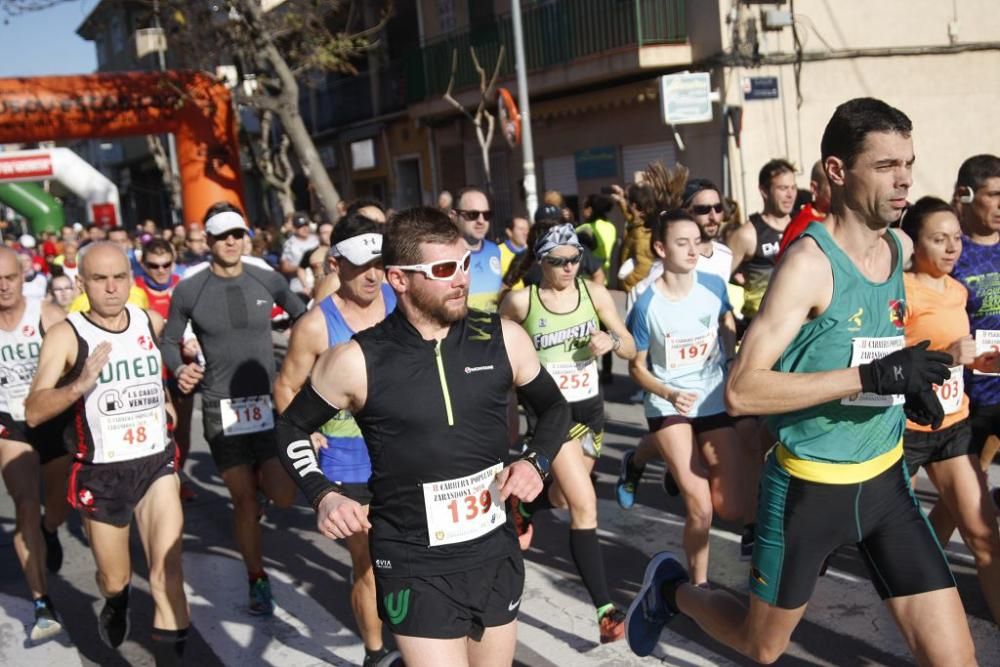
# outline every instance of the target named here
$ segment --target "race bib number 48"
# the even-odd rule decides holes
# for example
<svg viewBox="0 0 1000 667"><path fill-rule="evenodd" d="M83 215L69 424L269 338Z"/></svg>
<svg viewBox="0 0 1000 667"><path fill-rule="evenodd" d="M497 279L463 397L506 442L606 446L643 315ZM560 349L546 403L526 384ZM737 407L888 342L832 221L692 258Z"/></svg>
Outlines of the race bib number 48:
<svg viewBox="0 0 1000 667"><path fill-rule="evenodd" d="M274 428L274 414L270 395L263 395L241 398L225 399L220 402L221 417L224 435L238 435L266 431Z"/></svg>
<svg viewBox="0 0 1000 667"><path fill-rule="evenodd" d="M850 367L856 367L883 357L895 351L902 349L905 345L905 338L901 336L879 338L871 337L857 337L853 339ZM853 396L844 398L840 401L844 405L870 407L889 407L903 404L906 398L902 395L882 395L871 393L860 393Z"/></svg>
<svg viewBox="0 0 1000 667"><path fill-rule="evenodd" d="M465 477L423 484L423 488L429 543L431 547L463 542L481 537L506 523L506 513L500 495L497 476L503 469L503 464L499 463L484 470Z"/></svg>

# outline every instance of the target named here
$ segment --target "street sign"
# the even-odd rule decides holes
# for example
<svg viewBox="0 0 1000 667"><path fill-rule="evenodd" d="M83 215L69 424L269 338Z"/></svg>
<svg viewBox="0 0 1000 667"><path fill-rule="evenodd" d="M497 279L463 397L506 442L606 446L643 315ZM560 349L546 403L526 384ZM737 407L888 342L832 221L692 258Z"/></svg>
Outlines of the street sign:
<svg viewBox="0 0 1000 667"><path fill-rule="evenodd" d="M662 116L665 124L674 125L709 122L713 119L710 76L708 72L683 73L660 76L660 95Z"/></svg>
<svg viewBox="0 0 1000 667"><path fill-rule="evenodd" d="M743 97L745 101L776 99L779 97L778 78L773 76L749 76L742 79L742 85Z"/></svg>

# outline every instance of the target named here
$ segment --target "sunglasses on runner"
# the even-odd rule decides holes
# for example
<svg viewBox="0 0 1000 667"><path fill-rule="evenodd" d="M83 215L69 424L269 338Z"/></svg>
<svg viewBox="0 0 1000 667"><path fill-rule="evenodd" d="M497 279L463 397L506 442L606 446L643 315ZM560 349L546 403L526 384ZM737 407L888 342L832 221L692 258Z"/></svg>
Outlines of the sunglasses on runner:
<svg viewBox="0 0 1000 667"><path fill-rule="evenodd" d="M490 210L462 210L456 209L456 213L466 220L469 221L475 221L479 218L480 214L486 222L490 222L493 217L493 212Z"/></svg>
<svg viewBox="0 0 1000 667"><path fill-rule="evenodd" d="M165 263L156 263L148 262L144 263L145 267L151 270L161 269L167 269L173 266L174 262L172 260Z"/></svg>
<svg viewBox="0 0 1000 667"><path fill-rule="evenodd" d="M724 206L721 202L713 205L692 205L690 208L691 213L695 215L707 215L713 211L721 215L724 211Z"/></svg>
<svg viewBox="0 0 1000 667"><path fill-rule="evenodd" d="M214 241L224 241L230 238L241 240L246 236L246 230L242 229L231 229L212 237Z"/></svg>
<svg viewBox="0 0 1000 667"><path fill-rule="evenodd" d="M423 273L429 280L445 281L453 279L460 269L463 273L468 274L471 266L471 252L467 251L462 258L457 260L453 259L439 260L434 262L428 263L409 265L397 265L386 267L402 270Z"/></svg>
<svg viewBox="0 0 1000 667"><path fill-rule="evenodd" d="M572 265L580 263L582 258L582 254L578 254L571 257L563 257L547 256L542 259L542 261L553 267L558 268L568 265Z"/></svg>

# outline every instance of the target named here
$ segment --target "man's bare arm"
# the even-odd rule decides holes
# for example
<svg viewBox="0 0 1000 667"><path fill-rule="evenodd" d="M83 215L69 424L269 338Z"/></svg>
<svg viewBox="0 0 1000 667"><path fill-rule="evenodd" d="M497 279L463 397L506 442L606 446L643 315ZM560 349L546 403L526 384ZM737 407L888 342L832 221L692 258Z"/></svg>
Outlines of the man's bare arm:
<svg viewBox="0 0 1000 667"><path fill-rule="evenodd" d="M323 314L320 308L313 308L296 323L293 328L286 356L282 364L281 371L274 385L274 396L276 407L279 413L284 410L307 381L317 359L328 347L328 335Z"/></svg>

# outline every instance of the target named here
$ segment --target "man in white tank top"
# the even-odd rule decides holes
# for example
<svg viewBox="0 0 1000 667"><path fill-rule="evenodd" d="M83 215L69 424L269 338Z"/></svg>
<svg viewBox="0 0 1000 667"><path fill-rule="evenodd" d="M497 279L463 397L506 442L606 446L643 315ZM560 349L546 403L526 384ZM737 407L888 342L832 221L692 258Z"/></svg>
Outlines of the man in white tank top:
<svg viewBox="0 0 1000 667"><path fill-rule="evenodd" d="M98 569L97 582L106 601L99 618L98 632L107 645L116 648L129 636L128 602L131 567L129 551L129 528L134 515L148 560L150 588L154 602L152 649L157 665L179 665L189 626L189 613L183 586L181 548L183 521L176 470L176 447L167 434L167 399L163 387L162 361L156 339L164 324L160 315L126 304L132 280L128 257L114 244L101 242L89 245L82 260L79 280L92 308L87 313L76 313L49 331L42 346L36 378L25 405L28 425L34 425L71 407L75 415L70 433L75 451L67 499L81 513Z"/></svg>
<svg viewBox="0 0 1000 667"><path fill-rule="evenodd" d="M60 633L62 625L47 594L46 569L56 573L62 565L62 549L56 532L68 514L65 492L69 458L62 442L61 427L65 422L57 418L36 428L29 428L25 422L24 402L36 371L43 332L66 317L59 307L24 297L22 292L23 274L17 254L9 248L0 247L0 471L16 510L14 547L34 603L35 621L28 635L34 643ZM42 518L40 488L44 480L45 514Z"/></svg>

